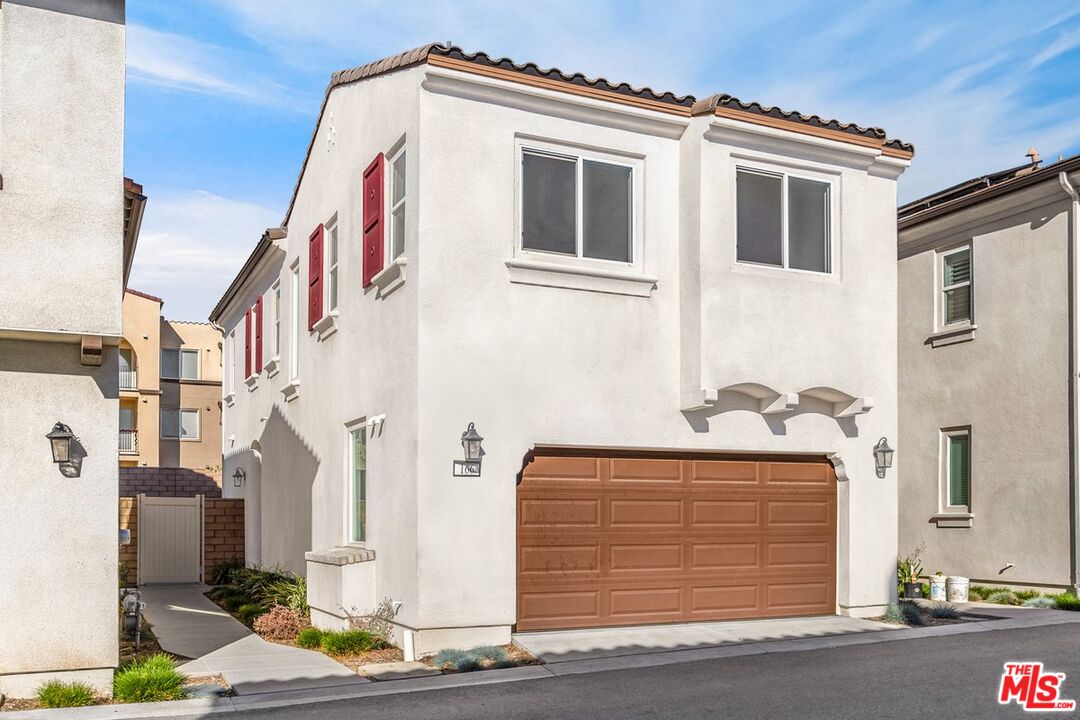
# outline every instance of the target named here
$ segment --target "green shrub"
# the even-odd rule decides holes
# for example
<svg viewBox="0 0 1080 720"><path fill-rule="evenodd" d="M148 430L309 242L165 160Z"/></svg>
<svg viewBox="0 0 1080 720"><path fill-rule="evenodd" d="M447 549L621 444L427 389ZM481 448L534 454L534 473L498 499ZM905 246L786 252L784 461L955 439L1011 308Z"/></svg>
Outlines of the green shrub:
<svg viewBox="0 0 1080 720"><path fill-rule="evenodd" d="M986 597L986 602L1003 605L1018 606L1022 603L1014 592L1007 590L1000 590L991 594Z"/></svg>
<svg viewBox="0 0 1080 720"><path fill-rule="evenodd" d="M922 583L921 588L922 598L930 598L930 585L927 583Z"/></svg>
<svg viewBox="0 0 1080 720"><path fill-rule="evenodd" d="M303 615L308 615L310 611L307 601L307 587L306 578L297 576L291 576L283 578L277 578L267 583L264 588L263 593L258 599L263 603L269 605L281 605Z"/></svg>
<svg viewBox="0 0 1080 720"><path fill-rule="evenodd" d="M490 646L482 646L474 648L470 652L482 660L489 662L494 665L508 662L508 656L506 652L502 647L489 645Z"/></svg>
<svg viewBox="0 0 1080 720"><path fill-rule="evenodd" d="M1071 611L1080 611L1080 599L1074 593L1063 593L1052 597L1055 601L1057 609Z"/></svg>
<svg viewBox="0 0 1080 720"><path fill-rule="evenodd" d="M343 631L332 631L323 633L320 645L324 653L331 655L353 655L386 647L386 642L363 630L345 630Z"/></svg>
<svg viewBox="0 0 1080 720"><path fill-rule="evenodd" d="M234 558L219 561L213 568L210 574L211 585L220 586L231 584L234 573L239 570L244 568L244 562L235 557Z"/></svg>
<svg viewBox="0 0 1080 720"><path fill-rule="evenodd" d="M53 680L44 684L37 690L36 696L42 707L47 708L82 707L94 704L96 696L92 688L85 684L72 682L70 683Z"/></svg>
<svg viewBox="0 0 1080 720"><path fill-rule="evenodd" d="M1014 591L1014 593L1021 602L1042 596L1040 592L1036 590L1032 590L1022 590Z"/></svg>
<svg viewBox="0 0 1080 720"><path fill-rule="evenodd" d="M1050 597L1041 596L1037 597L1033 597L1023 601L1022 606L1024 607L1044 609L1053 609L1057 607L1055 600Z"/></svg>
<svg viewBox="0 0 1080 720"><path fill-rule="evenodd" d="M307 618L294 610L282 605L274 605L268 612L257 617L253 623L253 629L261 636L268 639L287 642L295 640L301 630L309 625Z"/></svg>
<svg viewBox="0 0 1080 720"><path fill-rule="evenodd" d="M969 599L973 593L981 599L984 599L993 594L1004 589L999 587L993 587L971 584L969 587Z"/></svg>
<svg viewBox="0 0 1080 720"><path fill-rule="evenodd" d="M260 616L267 612L267 608L257 603L246 603L236 608L235 612L245 624L250 625Z"/></svg>
<svg viewBox="0 0 1080 720"><path fill-rule="evenodd" d="M928 610L931 617L939 619L955 619L959 618L959 613L953 605L947 602L937 602Z"/></svg>
<svg viewBox="0 0 1080 720"><path fill-rule="evenodd" d="M904 624L915 627L921 626L925 624L925 620L921 609L917 603L913 602L901 602L900 609Z"/></svg>
<svg viewBox="0 0 1080 720"><path fill-rule="evenodd" d="M114 678L113 692L116 699L124 703L143 702L155 702L181 699L185 695L183 687L184 677L177 671L171 658L162 652L146 659L134 662L118 670Z"/></svg>
<svg viewBox="0 0 1080 720"><path fill-rule="evenodd" d="M972 602L983 601L985 596L980 592L973 588L969 587L968 600Z"/></svg>
<svg viewBox="0 0 1080 720"><path fill-rule="evenodd" d="M438 652L433 659L433 664L438 668L444 670L451 670L456 669L457 664L465 658L467 654L465 651L458 649L443 649Z"/></svg>
<svg viewBox="0 0 1080 720"><path fill-rule="evenodd" d="M297 636L295 642L299 647L309 649L315 649L320 648L324 632L318 628L312 627L307 627L300 631Z"/></svg>
<svg viewBox="0 0 1080 720"><path fill-rule="evenodd" d="M897 603L889 603L885 612L882 618L883 621L894 624L904 624L904 618L899 606Z"/></svg>

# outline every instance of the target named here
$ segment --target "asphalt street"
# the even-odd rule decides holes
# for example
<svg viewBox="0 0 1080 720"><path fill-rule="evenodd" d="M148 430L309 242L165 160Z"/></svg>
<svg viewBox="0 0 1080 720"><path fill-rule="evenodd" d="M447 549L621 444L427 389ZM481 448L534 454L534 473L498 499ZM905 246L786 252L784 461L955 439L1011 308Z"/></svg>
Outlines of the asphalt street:
<svg viewBox="0 0 1080 720"><path fill-rule="evenodd" d="M1080 623L1018 630L984 632L809 651L746 656L682 664L364 698L231 713L215 716L224 720L266 719L271 720L444 720L486 718L596 718L626 720L649 718L846 719L897 718L1019 718L1031 715L1016 705L1000 706L996 697L1005 661L1041 660L1048 671L1066 672L1061 698L1080 700ZM1074 713L1038 713L1043 717L1074 717Z"/></svg>

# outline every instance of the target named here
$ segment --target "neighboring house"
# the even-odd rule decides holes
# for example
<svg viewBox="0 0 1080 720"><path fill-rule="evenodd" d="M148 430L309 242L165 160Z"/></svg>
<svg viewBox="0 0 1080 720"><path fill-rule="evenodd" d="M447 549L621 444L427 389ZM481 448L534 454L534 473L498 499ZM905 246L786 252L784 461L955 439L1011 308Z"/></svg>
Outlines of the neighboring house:
<svg viewBox="0 0 1080 720"><path fill-rule="evenodd" d="M1080 185L1080 156L1042 166L1032 149L1033 162L962 183L899 209L900 355L900 443L904 469L900 485L901 553L925 543L924 570L965 576L985 582L1062 587L1078 585L1080 494L1077 488L1078 259L1077 190Z"/></svg>
<svg viewBox="0 0 1080 720"><path fill-rule="evenodd" d="M268 229L210 317L225 333L224 475L243 477L240 489L226 481L225 494L245 497L248 560L306 572L314 623L332 627L390 597L407 654L506 641L517 630L822 614L876 615L895 597L896 467L877 476L874 446L897 435L896 355L895 180L909 164L912 148L877 131L718 96L698 100L429 45L333 76L282 228ZM481 463L466 463L462 439L471 426L483 437Z"/></svg>
<svg viewBox="0 0 1080 720"><path fill-rule="evenodd" d="M118 350L122 329L122 298L145 199L137 185L123 180L125 41L123 0L7 0L0 5L0 287L0 393L6 405L0 415L1 545L4 549L3 581L0 585L0 694L28 698L47 679L82 680L104 694L111 693L113 669L118 659L117 594L117 490ZM69 427L76 439L56 444L69 453L65 462L55 463L49 435L57 422Z"/></svg>
<svg viewBox="0 0 1080 720"><path fill-rule="evenodd" d="M128 288L124 300L124 332L120 347L120 426L119 449L121 467L184 467L212 476L220 486L221 440L221 333L210 324L166 320L161 314L162 299Z"/></svg>

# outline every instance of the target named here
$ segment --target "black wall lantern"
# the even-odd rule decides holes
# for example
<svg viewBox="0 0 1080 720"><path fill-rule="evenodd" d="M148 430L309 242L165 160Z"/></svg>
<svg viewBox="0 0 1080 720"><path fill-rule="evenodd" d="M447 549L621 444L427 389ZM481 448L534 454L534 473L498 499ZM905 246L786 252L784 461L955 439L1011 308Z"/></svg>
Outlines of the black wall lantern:
<svg viewBox="0 0 1080 720"><path fill-rule="evenodd" d="M232 476L233 480L233 485L238 488L242 486L245 479L246 479L246 475L245 471L238 466Z"/></svg>
<svg viewBox="0 0 1080 720"><path fill-rule="evenodd" d="M81 445L69 426L57 421L51 431L45 436L49 441L54 464L58 465L61 472L65 477L78 477L81 472L82 459L85 455Z"/></svg>
<svg viewBox="0 0 1080 720"><path fill-rule="evenodd" d="M894 449L889 446L886 437L881 437L874 449L876 472L878 478L884 478L886 475L886 470L891 468L893 461Z"/></svg>
<svg viewBox="0 0 1080 720"><path fill-rule="evenodd" d="M481 475L481 459L483 454L482 445L483 439L476 430L474 423L470 422L466 431L462 433L461 443L464 450L465 460L454 460L454 477L472 477Z"/></svg>

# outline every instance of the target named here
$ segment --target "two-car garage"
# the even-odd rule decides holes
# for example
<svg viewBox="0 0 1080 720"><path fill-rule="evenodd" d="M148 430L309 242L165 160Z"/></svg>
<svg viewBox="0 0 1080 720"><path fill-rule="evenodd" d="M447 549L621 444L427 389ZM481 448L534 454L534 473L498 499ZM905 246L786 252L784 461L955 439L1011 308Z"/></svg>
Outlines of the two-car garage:
<svg viewBox="0 0 1080 720"><path fill-rule="evenodd" d="M540 453L523 469L517 497L517 631L606 626L834 614L836 605L836 475L825 457L760 456L724 457L685 454L555 451Z"/></svg>

